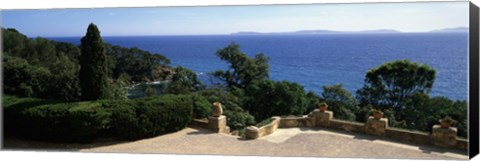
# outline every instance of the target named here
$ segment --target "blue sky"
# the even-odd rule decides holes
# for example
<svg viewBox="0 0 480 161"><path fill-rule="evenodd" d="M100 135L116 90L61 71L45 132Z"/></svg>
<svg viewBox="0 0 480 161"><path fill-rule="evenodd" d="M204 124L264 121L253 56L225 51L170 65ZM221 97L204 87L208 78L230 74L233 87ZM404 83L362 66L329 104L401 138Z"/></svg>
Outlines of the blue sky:
<svg viewBox="0 0 480 161"><path fill-rule="evenodd" d="M353 31L383 29L393 29L405 32L421 32L444 28L463 27L468 27L468 2L424 2L422 3L382 3L360 4L328 4L306 5L222 6L200 7L169 7L147 8L112 8L78 9L25 10L2 10L2 27L15 28L30 37L81 36L85 34L87 26L91 22L95 23L100 29L103 36L152 35L193 35L226 34L242 31L271 32L286 32L290 31L324 29L342 31Z"/></svg>

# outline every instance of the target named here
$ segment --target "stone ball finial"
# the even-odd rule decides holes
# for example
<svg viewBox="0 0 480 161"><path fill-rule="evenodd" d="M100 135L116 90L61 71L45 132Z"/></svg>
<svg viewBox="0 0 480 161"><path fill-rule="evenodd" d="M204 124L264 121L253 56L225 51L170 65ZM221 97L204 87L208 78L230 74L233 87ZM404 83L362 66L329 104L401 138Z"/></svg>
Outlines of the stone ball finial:
<svg viewBox="0 0 480 161"><path fill-rule="evenodd" d="M217 101L218 102L214 102L213 105L212 116L216 117L220 117L221 116L223 112L221 103Z"/></svg>

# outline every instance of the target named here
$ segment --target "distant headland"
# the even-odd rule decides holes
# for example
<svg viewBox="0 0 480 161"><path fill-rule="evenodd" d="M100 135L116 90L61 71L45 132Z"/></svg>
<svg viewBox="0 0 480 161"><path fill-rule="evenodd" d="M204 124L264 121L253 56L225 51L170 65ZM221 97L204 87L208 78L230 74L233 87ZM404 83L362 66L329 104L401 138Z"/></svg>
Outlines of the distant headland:
<svg viewBox="0 0 480 161"><path fill-rule="evenodd" d="M409 32L404 32L392 29L383 29L373 30L351 31L344 31L326 30L320 29L318 30L303 30L288 32L264 32L244 31L232 33L230 34L233 35L307 35L328 34L383 34L402 33L411 33ZM468 32L470 28L466 27L458 27L454 28L448 28L433 30L426 32L427 33L445 33L456 32L454 33L463 32Z"/></svg>

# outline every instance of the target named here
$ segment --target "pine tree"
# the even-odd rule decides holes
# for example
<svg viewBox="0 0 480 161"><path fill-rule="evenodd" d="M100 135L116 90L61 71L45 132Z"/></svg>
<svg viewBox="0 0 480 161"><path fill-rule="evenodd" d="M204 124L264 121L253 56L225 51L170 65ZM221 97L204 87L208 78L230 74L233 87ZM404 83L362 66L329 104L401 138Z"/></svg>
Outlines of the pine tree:
<svg viewBox="0 0 480 161"><path fill-rule="evenodd" d="M80 65L81 67L79 75L80 83L82 91L82 100L94 100L106 97L108 88L108 81L107 58L106 53L103 42L98 29L95 24L91 23L88 27L86 35L81 39L81 48Z"/></svg>

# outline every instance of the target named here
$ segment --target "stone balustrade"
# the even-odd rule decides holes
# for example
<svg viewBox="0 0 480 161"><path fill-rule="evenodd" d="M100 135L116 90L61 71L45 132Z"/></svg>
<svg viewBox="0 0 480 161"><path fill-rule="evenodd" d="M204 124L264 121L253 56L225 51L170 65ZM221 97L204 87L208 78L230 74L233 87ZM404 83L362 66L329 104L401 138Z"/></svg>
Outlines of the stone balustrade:
<svg viewBox="0 0 480 161"><path fill-rule="evenodd" d="M260 127L251 126L246 128L245 134L247 139L254 139L274 133L277 128L306 127L322 127L329 128L351 132L362 133L404 141L421 144L428 144L447 148L468 149L468 140L459 138L457 138L457 130L455 127L443 128L438 125L434 125L431 133L421 132L388 127L388 119L384 118L376 119L372 117L369 117L366 123L354 122L333 119L334 113L331 111L326 111L322 112L317 109L307 115L299 117L292 116L284 117L272 117L273 120L270 124ZM218 117L209 117L208 121L204 120L195 120L191 123L193 125L208 129L215 132L222 133L229 133L229 128L227 125L227 119L223 114Z"/></svg>
<svg viewBox="0 0 480 161"><path fill-rule="evenodd" d="M282 117L280 118L280 122L279 127L283 128L296 127L314 127L311 125L314 125L314 117L308 117L310 118L304 117L300 117L288 116L286 117Z"/></svg>
<svg viewBox="0 0 480 161"><path fill-rule="evenodd" d="M385 118L376 119L371 116L367 119L367 121L365 125L365 133L373 135L381 136L385 136L386 130L388 126L388 120L389 119Z"/></svg>
<svg viewBox="0 0 480 161"><path fill-rule="evenodd" d="M230 129L227 125L226 122L227 120L226 116L222 115L219 117L209 117L208 120L193 119L191 123L189 124L192 126L198 127L210 130L210 131L218 133L223 133L228 134L230 133Z"/></svg>
<svg viewBox="0 0 480 161"><path fill-rule="evenodd" d="M300 117L295 117L291 116L287 117L281 117L279 128L304 127L323 127L352 132L362 133L404 141L412 142L413 143L428 144L442 147L455 148L466 150L468 147L468 140L457 138L457 129L453 127L447 128L442 128L438 125L434 126L431 133L413 131L409 130L388 127L388 119L386 118L376 119L372 117L369 117L366 123L354 122L333 119L333 111L326 111L322 113L318 110L314 110L311 114Z"/></svg>
<svg viewBox="0 0 480 161"><path fill-rule="evenodd" d="M245 137L248 139L256 139L260 137L268 135L273 133L276 131L280 124L280 117L272 117L272 122L266 125L261 127L251 126L247 127L245 133Z"/></svg>
<svg viewBox="0 0 480 161"><path fill-rule="evenodd" d="M432 129L432 141L434 145L444 147L455 147L457 143L456 134L457 136L457 128L452 127L444 128L440 127L440 125L434 125Z"/></svg>

